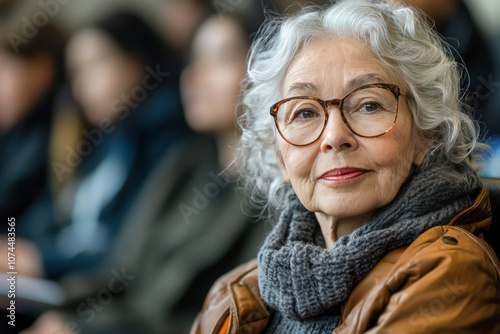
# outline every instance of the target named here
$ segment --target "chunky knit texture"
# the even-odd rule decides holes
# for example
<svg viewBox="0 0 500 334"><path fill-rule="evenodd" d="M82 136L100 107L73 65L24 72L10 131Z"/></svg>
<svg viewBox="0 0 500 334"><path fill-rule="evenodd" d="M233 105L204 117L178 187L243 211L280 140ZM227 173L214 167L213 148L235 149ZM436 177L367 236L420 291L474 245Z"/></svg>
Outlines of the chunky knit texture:
<svg viewBox="0 0 500 334"><path fill-rule="evenodd" d="M397 248L409 245L419 236L427 230L433 227L447 224L456 214L472 205L472 199L480 186L480 180L476 172L466 165L436 162L430 164L425 168L415 168L404 184L395 199L388 205L378 210L368 222L353 232L338 239L330 249L325 248L324 240L314 213L307 211L301 203L292 189L288 195L289 204L280 216L278 223L268 237L258 256L259 270L259 286L263 301L275 312L265 333L331 333L340 321L340 307L348 298L352 290L388 252Z"/></svg>

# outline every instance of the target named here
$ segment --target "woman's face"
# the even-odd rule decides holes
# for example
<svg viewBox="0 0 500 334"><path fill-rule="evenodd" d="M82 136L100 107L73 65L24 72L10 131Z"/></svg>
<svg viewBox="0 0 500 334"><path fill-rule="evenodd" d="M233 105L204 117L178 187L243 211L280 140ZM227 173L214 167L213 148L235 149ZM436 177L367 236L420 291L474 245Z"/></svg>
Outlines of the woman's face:
<svg viewBox="0 0 500 334"><path fill-rule="evenodd" d="M129 95L134 86L141 83L141 77L144 71L138 60L122 52L109 37L97 30L88 30L80 31L71 39L67 51L68 63L74 97L81 105L86 116L90 123L97 124L104 118L114 118L113 106L118 104L117 100L123 100L122 105L125 105L127 99L125 95Z"/></svg>
<svg viewBox="0 0 500 334"><path fill-rule="evenodd" d="M332 107L329 111L330 117L321 138L310 146L298 147L287 143L279 136L279 146L283 160L282 168L285 179L289 179L300 200L308 210L340 219L352 219L358 217L369 218L377 208L384 206L393 200L409 172L412 164L417 158L420 152L415 143L412 117L405 98L400 96L397 122L389 132L381 137L365 138L354 135L342 120L338 107ZM282 98L294 96L312 96L325 100L342 97L354 89L366 84L381 83L397 84L404 95L406 92L404 84L390 73L365 46L341 39L324 39L311 44L301 51L288 68L282 87ZM363 171L350 173L339 169L348 167L357 168ZM337 177L337 172L347 173Z"/></svg>
<svg viewBox="0 0 500 334"><path fill-rule="evenodd" d="M195 36L193 44L189 63L182 75L181 90L186 119L189 125L196 131L214 134L227 131L234 131L235 125L235 108L239 100L240 83L246 72L246 54L248 49L247 38L235 21L230 18L222 20L217 17L213 17L203 24Z"/></svg>

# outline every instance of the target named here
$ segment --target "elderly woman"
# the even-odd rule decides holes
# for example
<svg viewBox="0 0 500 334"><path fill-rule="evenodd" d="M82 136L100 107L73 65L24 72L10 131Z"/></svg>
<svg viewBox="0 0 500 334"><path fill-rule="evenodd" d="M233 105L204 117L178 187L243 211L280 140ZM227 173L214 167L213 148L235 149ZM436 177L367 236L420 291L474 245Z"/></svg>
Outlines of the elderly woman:
<svg viewBox="0 0 500 334"><path fill-rule="evenodd" d="M460 102L458 67L425 19L412 9L390 1L345 0L326 8L307 8L297 15L267 24L252 47L244 100L246 111L242 120L242 164L249 193L267 209L273 209L280 214L256 261L242 266L220 279L212 288L191 333L500 333L500 276L498 259L481 237L492 219L487 187L482 186L475 168L479 148L477 127Z"/></svg>

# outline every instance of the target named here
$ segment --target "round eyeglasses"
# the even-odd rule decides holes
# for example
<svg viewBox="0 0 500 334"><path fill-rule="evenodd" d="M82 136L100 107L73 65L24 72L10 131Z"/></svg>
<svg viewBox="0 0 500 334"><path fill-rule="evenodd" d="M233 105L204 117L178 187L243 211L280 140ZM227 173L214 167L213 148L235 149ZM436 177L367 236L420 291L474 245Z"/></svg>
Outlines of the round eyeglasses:
<svg viewBox="0 0 500 334"><path fill-rule="evenodd" d="M332 99L324 101L313 97L306 96L290 97L276 103L271 107L270 114L274 117L277 130L285 141L295 146L306 146L315 142L320 138L326 127L329 116L328 109L338 105L343 121L353 133L361 137L379 137L390 131L397 121L399 96L406 96L401 94L398 86L391 84L380 83L362 86L350 92L340 99Z"/></svg>

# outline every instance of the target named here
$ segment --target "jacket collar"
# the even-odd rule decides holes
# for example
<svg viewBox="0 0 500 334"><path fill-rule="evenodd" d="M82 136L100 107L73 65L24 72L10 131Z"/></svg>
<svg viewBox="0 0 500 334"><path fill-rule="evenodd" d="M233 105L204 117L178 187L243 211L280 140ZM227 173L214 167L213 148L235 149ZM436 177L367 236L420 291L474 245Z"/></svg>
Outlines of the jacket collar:
<svg viewBox="0 0 500 334"><path fill-rule="evenodd" d="M487 231L491 223L492 211L491 204L489 198L489 192L487 187L483 185L472 206L464 210L454 217L447 225L450 226L459 226L480 237Z"/></svg>

